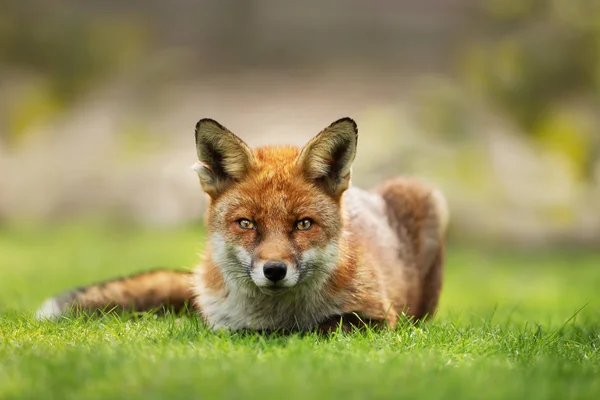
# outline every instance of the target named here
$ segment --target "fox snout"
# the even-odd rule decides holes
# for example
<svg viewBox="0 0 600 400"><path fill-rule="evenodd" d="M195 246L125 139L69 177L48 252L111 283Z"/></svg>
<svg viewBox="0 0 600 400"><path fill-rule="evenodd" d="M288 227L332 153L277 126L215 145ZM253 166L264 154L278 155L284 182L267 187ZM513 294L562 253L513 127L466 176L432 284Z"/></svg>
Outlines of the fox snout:
<svg viewBox="0 0 600 400"><path fill-rule="evenodd" d="M297 265L293 262L289 261L284 261L280 259L272 259L266 260L258 258L254 260L251 271L250 276L255 285L260 289L268 293L274 290L279 290L295 286L299 282L299 277Z"/></svg>
<svg viewBox="0 0 600 400"><path fill-rule="evenodd" d="M259 288L278 289L288 288L297 284L299 279L298 267L291 243L279 235L274 235L264 239L257 248L254 254L252 266L251 277L253 281Z"/></svg>
<svg viewBox="0 0 600 400"><path fill-rule="evenodd" d="M287 271L287 267L285 263L276 261L271 261L264 264L263 270L264 276L269 280L275 283L280 281L285 278Z"/></svg>

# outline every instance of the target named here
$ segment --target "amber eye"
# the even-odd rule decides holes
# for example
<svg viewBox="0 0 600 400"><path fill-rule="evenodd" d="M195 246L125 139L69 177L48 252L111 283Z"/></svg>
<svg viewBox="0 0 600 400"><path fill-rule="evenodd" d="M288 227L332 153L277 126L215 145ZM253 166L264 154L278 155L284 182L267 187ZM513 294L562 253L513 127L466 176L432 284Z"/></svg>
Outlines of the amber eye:
<svg viewBox="0 0 600 400"><path fill-rule="evenodd" d="M311 228L313 224L313 221L310 219L306 218L296 222L296 229L302 231L303 231L307 230Z"/></svg>
<svg viewBox="0 0 600 400"><path fill-rule="evenodd" d="M239 221L238 219L238 224L241 229L247 230L251 230L255 229L255 223L247 219L240 219Z"/></svg>

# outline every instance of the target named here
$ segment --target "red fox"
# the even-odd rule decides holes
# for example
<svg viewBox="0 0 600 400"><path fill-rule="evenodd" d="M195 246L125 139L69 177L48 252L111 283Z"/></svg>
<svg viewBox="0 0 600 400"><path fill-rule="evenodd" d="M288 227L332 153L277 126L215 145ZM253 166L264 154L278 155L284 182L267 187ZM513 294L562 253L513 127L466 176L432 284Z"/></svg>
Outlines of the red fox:
<svg viewBox="0 0 600 400"><path fill-rule="evenodd" d="M70 310L90 312L105 309L144 311L159 307L183 308L187 303L211 328L237 330L326 330L352 327L363 323L375 326L394 326L401 318L424 319L436 313L443 277L445 239L449 216L447 203L441 191L415 179L404 178L390 179L369 192L351 187L351 169L357 148L358 132L356 122L345 117L328 126L302 148L288 146L251 149L228 129L212 119L202 119L196 124L195 137L198 161L194 166L202 188L209 200L206 219L208 233L202 263L192 272L157 270L70 291L46 301L38 311L40 318L55 318Z"/></svg>

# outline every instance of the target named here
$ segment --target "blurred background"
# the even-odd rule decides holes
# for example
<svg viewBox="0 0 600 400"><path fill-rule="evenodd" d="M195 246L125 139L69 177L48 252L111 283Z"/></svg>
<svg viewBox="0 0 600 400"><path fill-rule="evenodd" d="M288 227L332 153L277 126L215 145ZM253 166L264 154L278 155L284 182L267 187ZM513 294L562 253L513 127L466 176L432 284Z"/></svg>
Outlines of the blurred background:
<svg viewBox="0 0 600 400"><path fill-rule="evenodd" d="M452 237L458 241L534 247L560 244L600 246L600 2L594 0L308 0L292 2L273 0L173 0L169 1L3 0L0 4L0 225L46 224L90 218L151 227L177 226L200 220L206 203L191 165L196 159L192 128L202 116L216 119L253 146L288 143L301 145L327 125L342 116L352 116L359 125L359 149L354 171L354 184L368 187L378 180L398 174L416 175L437 184L447 193L453 214Z"/></svg>

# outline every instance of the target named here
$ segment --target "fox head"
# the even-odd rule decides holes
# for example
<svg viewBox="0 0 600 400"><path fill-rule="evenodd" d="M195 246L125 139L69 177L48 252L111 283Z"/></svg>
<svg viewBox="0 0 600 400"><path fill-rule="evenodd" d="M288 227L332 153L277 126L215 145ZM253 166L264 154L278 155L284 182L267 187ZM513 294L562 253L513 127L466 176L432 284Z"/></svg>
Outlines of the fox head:
<svg viewBox="0 0 600 400"><path fill-rule="evenodd" d="M337 244L342 231L341 197L350 184L352 162L355 158L358 131L355 122L348 117L333 123L322 131L302 148L286 147L265 147L252 150L228 129L211 119L201 119L196 126L195 137L199 162L194 167L198 174L202 188L210 197L207 222L212 261L219 269L226 283L272 295L289 291L300 286L321 281L331 273L338 260Z"/></svg>

